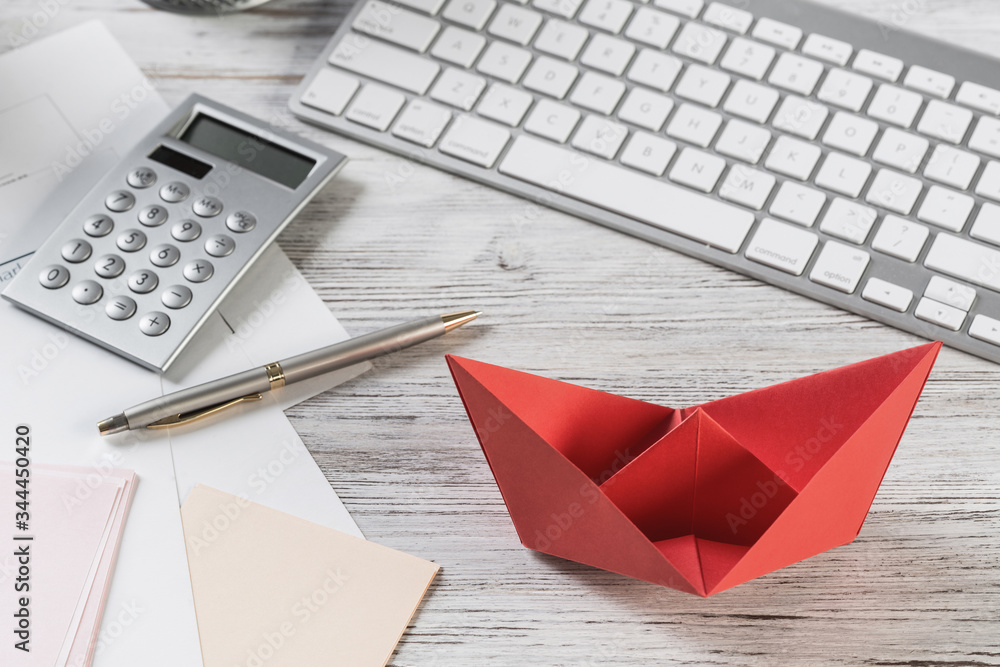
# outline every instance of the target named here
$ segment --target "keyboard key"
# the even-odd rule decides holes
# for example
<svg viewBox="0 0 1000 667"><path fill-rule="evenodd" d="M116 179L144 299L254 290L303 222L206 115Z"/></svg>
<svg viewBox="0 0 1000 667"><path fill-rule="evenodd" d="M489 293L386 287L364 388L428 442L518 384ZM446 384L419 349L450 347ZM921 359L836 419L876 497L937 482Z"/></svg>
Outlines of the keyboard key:
<svg viewBox="0 0 1000 667"><path fill-rule="evenodd" d="M393 135L427 148L433 146L451 119L451 112L444 107L422 99L413 99L408 104L391 130Z"/></svg>
<svg viewBox="0 0 1000 667"><path fill-rule="evenodd" d="M674 91L676 95L702 104L708 107L714 108L718 106L730 84L730 77L716 70L693 64L688 67Z"/></svg>
<svg viewBox="0 0 1000 667"><path fill-rule="evenodd" d="M1000 115L1000 91L967 81L961 85L956 96L956 102L984 112L994 115Z"/></svg>
<svg viewBox="0 0 1000 667"><path fill-rule="evenodd" d="M440 24L435 20L383 2L379 0L367 0L353 21L352 28L360 32L375 36L392 43L422 53L426 51L440 28Z"/></svg>
<svg viewBox="0 0 1000 667"><path fill-rule="evenodd" d="M577 68L564 62L545 56L540 56L535 61L526 75L522 84L525 88L546 94L557 99L563 99L578 76Z"/></svg>
<svg viewBox="0 0 1000 667"><path fill-rule="evenodd" d="M702 17L704 22L741 34L745 34L753 22L753 15L744 10L717 2L713 2L706 9Z"/></svg>
<svg viewBox="0 0 1000 667"><path fill-rule="evenodd" d="M482 30L488 20L493 13L497 5L496 0L450 0L442 15L446 19L477 31Z"/></svg>
<svg viewBox="0 0 1000 667"><path fill-rule="evenodd" d="M950 234L937 234L924 263L929 268L962 280L1000 292L1000 252L977 243Z"/></svg>
<svg viewBox="0 0 1000 667"><path fill-rule="evenodd" d="M910 262L915 262L923 248L929 235L929 228L892 215L887 215L883 220L871 244L874 250Z"/></svg>
<svg viewBox="0 0 1000 667"><path fill-rule="evenodd" d="M856 74L847 70L838 68L830 70L817 95L818 99L849 110L857 112L863 107L873 86L873 82L870 78Z"/></svg>
<svg viewBox="0 0 1000 667"><path fill-rule="evenodd" d="M969 335L977 339L1000 346L1000 320L995 319L979 314L974 319L969 329Z"/></svg>
<svg viewBox="0 0 1000 667"><path fill-rule="evenodd" d="M867 202L884 208L902 215L909 215L921 193L923 185L921 180L886 169L879 169L866 195Z"/></svg>
<svg viewBox="0 0 1000 667"><path fill-rule="evenodd" d="M330 64L354 72L419 95L425 94L441 68L437 64L421 56L373 40L349 33L338 45L329 57Z"/></svg>
<svg viewBox="0 0 1000 667"><path fill-rule="evenodd" d="M728 122L716 143L715 150L720 153L756 165L760 160L771 139L771 133L760 127L739 120L733 119Z"/></svg>
<svg viewBox="0 0 1000 667"><path fill-rule="evenodd" d="M686 141L693 144L704 148L710 145L722 123L722 117L718 114L684 102L679 106L667 128L666 132L668 136Z"/></svg>
<svg viewBox="0 0 1000 667"><path fill-rule="evenodd" d="M931 100L925 109L917 128L920 133L955 144L960 144L973 118L972 111L938 100Z"/></svg>
<svg viewBox="0 0 1000 667"><path fill-rule="evenodd" d="M477 65L477 70L483 73L497 78L508 83L514 83L518 81L533 58L529 51L500 42L492 42L489 46Z"/></svg>
<svg viewBox="0 0 1000 667"><path fill-rule="evenodd" d="M635 46L627 41L602 34L596 34L579 59L582 64L619 77L625 70L635 52Z"/></svg>
<svg viewBox="0 0 1000 667"><path fill-rule="evenodd" d="M775 57L775 49L741 37L733 40L719 64L722 68L756 80L761 80Z"/></svg>
<svg viewBox="0 0 1000 667"><path fill-rule="evenodd" d="M138 294L144 294L149 293L156 289L159 283L159 277L152 271L143 269L135 272L128 279L127 284L130 290ZM195 271L199 276L206 271L211 275L211 269L210 264L207 269L202 265L206 262L200 261L189 264L184 270L184 275L194 282L201 282L201 280L195 281L188 277L189 269L193 264L197 264L196 268L201 267L202 271Z"/></svg>
<svg viewBox="0 0 1000 667"><path fill-rule="evenodd" d="M725 33L719 30L693 22L689 22L684 25L674 43L672 49L676 53L707 65L714 64L726 43L727 37Z"/></svg>
<svg viewBox="0 0 1000 667"><path fill-rule="evenodd" d="M431 55L465 68L470 68L486 44L486 39L480 35L472 32L451 26L447 26L431 50Z"/></svg>
<svg viewBox="0 0 1000 667"><path fill-rule="evenodd" d="M183 274L186 279L191 282L198 283L204 282L211 278L214 273L214 268L212 264L205 260L197 260L187 263L183 270ZM134 291L144 293L134 287L132 278L136 278L136 274L129 278L129 287ZM155 284L158 280L155 274L151 274L151 280ZM140 271L139 274L148 273L152 272ZM141 277L137 280L141 280Z"/></svg>
<svg viewBox="0 0 1000 667"><path fill-rule="evenodd" d="M441 152L485 168L491 168L510 139L510 133L501 126L468 115L460 115L447 131L439 146Z"/></svg>
<svg viewBox="0 0 1000 667"><path fill-rule="evenodd" d="M765 17L758 20L752 34L757 39L790 50L794 50L798 45L802 37L802 30L796 27L770 19Z"/></svg>
<svg viewBox="0 0 1000 667"><path fill-rule="evenodd" d="M585 117L571 142L572 146L581 150L610 160L614 158L628 134L627 127L605 118L592 115Z"/></svg>
<svg viewBox="0 0 1000 667"><path fill-rule="evenodd" d="M828 111L825 106L795 95L787 95L771 124L776 128L807 139L812 140L816 138L827 117Z"/></svg>
<svg viewBox="0 0 1000 667"><path fill-rule="evenodd" d="M574 108L548 100L542 98L535 106L523 128L528 132L551 139L560 143L566 142L579 121L581 113Z"/></svg>
<svg viewBox="0 0 1000 667"><path fill-rule="evenodd" d="M794 93L806 96L811 94L824 69L821 63L789 52L781 54L768 79L769 83Z"/></svg>
<svg viewBox="0 0 1000 667"><path fill-rule="evenodd" d="M994 201L1000 201L1000 162L993 161L989 161L980 177L975 190L976 194Z"/></svg>
<svg viewBox="0 0 1000 667"><path fill-rule="evenodd" d="M878 124L870 120L855 115L842 112L836 112L823 136L822 141L826 145L843 150L857 156L864 156L868 151L879 129Z"/></svg>
<svg viewBox="0 0 1000 667"><path fill-rule="evenodd" d="M673 101L669 98L649 91L640 87L634 87L629 93L618 113L618 117L622 120L652 131L657 132L661 129L673 107Z"/></svg>
<svg viewBox="0 0 1000 667"><path fill-rule="evenodd" d="M646 85L662 92L666 92L670 89L682 67L682 62L675 57L654 51L650 49L642 49L633 63L627 74L629 80Z"/></svg>
<svg viewBox="0 0 1000 667"><path fill-rule="evenodd" d="M396 91L374 84L366 84L357 95L347 111L345 117L352 121L384 132L389 127L404 104L406 99L404 95Z"/></svg>
<svg viewBox="0 0 1000 667"><path fill-rule="evenodd" d="M532 5L536 8L566 18L573 18L581 5L583 0L533 0Z"/></svg>
<svg viewBox="0 0 1000 667"><path fill-rule="evenodd" d="M755 220L752 213L657 179L608 163L593 160L581 166L580 156L573 151L522 135L516 139L499 168L501 173L547 188L557 187L562 194L712 246L730 253L737 253Z"/></svg>
<svg viewBox="0 0 1000 667"><path fill-rule="evenodd" d="M853 52L853 47L845 42L814 33L809 35L802 46L802 53L841 66L846 65Z"/></svg>
<svg viewBox="0 0 1000 667"><path fill-rule="evenodd" d="M820 230L832 236L859 245L864 243L878 216L876 210L842 198L835 198L826 213L820 225Z"/></svg>
<svg viewBox="0 0 1000 667"><path fill-rule="evenodd" d="M801 275L812 256L818 243L818 238L815 234L799 228L767 218L765 218L760 224L749 244L746 253L747 259L767 265L793 275Z"/></svg>
<svg viewBox="0 0 1000 667"><path fill-rule="evenodd" d="M781 186L769 210L770 214L806 227L812 227L826 202L826 196L821 192L791 181L785 181Z"/></svg>
<svg viewBox="0 0 1000 667"><path fill-rule="evenodd" d="M114 224L109 216L98 214L89 217L82 226L85 232L88 236L98 238L108 235L114 229Z"/></svg>
<svg viewBox="0 0 1000 667"><path fill-rule="evenodd" d="M181 285L172 285L165 290L161 296L161 302L165 306L172 309L178 309L183 308L191 303L193 295L192 291L188 287Z"/></svg>
<svg viewBox="0 0 1000 667"><path fill-rule="evenodd" d="M230 255L235 248L235 241L230 237L225 235L217 234L206 239L204 246L205 252L214 257L225 257ZM169 266L175 263L179 258L179 252L171 246L161 246L152 251L150 256L151 260L158 259L159 263L153 260L153 264L157 266Z"/></svg>
<svg viewBox="0 0 1000 667"><path fill-rule="evenodd" d="M969 141L969 148L993 157L1000 158L1000 120L985 116L980 117Z"/></svg>
<svg viewBox="0 0 1000 667"><path fill-rule="evenodd" d="M809 276L810 280L845 293L853 294L870 260L869 253L834 241L828 241L823 248Z"/></svg>
<svg viewBox="0 0 1000 667"><path fill-rule="evenodd" d="M671 11L688 18L697 18L703 7L703 0L654 0L655 6Z"/></svg>
<svg viewBox="0 0 1000 667"><path fill-rule="evenodd" d="M172 266L178 262L180 258L180 252L175 246L168 244L161 244L151 249L149 256L149 260L155 267L167 267ZM227 239L228 241L223 241L223 246L228 247L228 251L226 255L230 254L235 244L228 236L217 235L209 238L209 242L219 239ZM206 251L208 251L209 247L216 248L219 244L214 244L210 247L206 241Z"/></svg>
<svg viewBox="0 0 1000 667"><path fill-rule="evenodd" d="M533 101L532 96L522 90L498 83L493 83L485 94L476 109L479 115L492 119L513 127L519 125L525 114Z"/></svg>
<svg viewBox="0 0 1000 667"><path fill-rule="evenodd" d="M105 200L105 205L111 212L122 212L130 210L135 205L135 197L131 192L123 190L119 190L108 195Z"/></svg>
<svg viewBox="0 0 1000 667"><path fill-rule="evenodd" d="M105 308L106 315L110 318L117 321L121 321L129 319L136 312L137 306L135 301L129 297L122 295L116 295L110 299Z"/></svg>
<svg viewBox="0 0 1000 667"><path fill-rule="evenodd" d="M579 22L614 34L620 33L626 22L631 15L633 7L632 3L627 0L589 0L578 18Z"/></svg>
<svg viewBox="0 0 1000 667"><path fill-rule="evenodd" d="M812 173L821 155L821 150L818 146L785 136L779 136L765 162L765 166L770 170L803 181L807 180Z"/></svg>
<svg viewBox="0 0 1000 667"><path fill-rule="evenodd" d="M868 115L903 128L910 128L922 103L922 98L919 94L894 86L883 84L877 91L870 104L867 111Z"/></svg>
<svg viewBox="0 0 1000 667"><path fill-rule="evenodd" d="M341 115L360 86L359 80L332 68L325 68L319 71L302 97L302 103L333 115Z"/></svg>
<svg viewBox="0 0 1000 667"><path fill-rule="evenodd" d="M68 283L70 276L69 272L65 267L55 264L48 266L41 271L39 275L39 281L42 286L48 289L57 289L63 287Z"/></svg>
<svg viewBox="0 0 1000 667"><path fill-rule="evenodd" d="M646 44L660 50L664 50L670 42L680 25L680 21L674 16L646 7L639 7L625 32L627 38Z"/></svg>
<svg viewBox="0 0 1000 667"><path fill-rule="evenodd" d="M985 241L1000 246L1000 206L988 203L984 203L980 209L975 221L970 232L970 236L977 239Z"/></svg>
<svg viewBox="0 0 1000 667"><path fill-rule="evenodd" d="M853 69L868 74L893 82L897 81L903 69L904 65L902 61L896 58L865 49L861 49L857 54L852 65Z"/></svg>
<svg viewBox="0 0 1000 667"><path fill-rule="evenodd" d="M887 128L873 153L872 158L877 162L900 169L909 173L915 173L922 161L930 143L922 137L892 128Z"/></svg>
<svg viewBox="0 0 1000 667"><path fill-rule="evenodd" d="M546 22L534 43L534 47L542 52L572 61L576 58L589 35L588 31L580 26L553 19Z"/></svg>
<svg viewBox="0 0 1000 667"><path fill-rule="evenodd" d="M817 185L849 197L858 198L871 172L871 166L866 162L835 152L829 152L815 179Z"/></svg>
<svg viewBox="0 0 1000 667"><path fill-rule="evenodd" d="M625 84L619 80L588 71L581 77L570 98L572 103L590 110L609 115L613 112L625 91Z"/></svg>
<svg viewBox="0 0 1000 667"><path fill-rule="evenodd" d="M493 35L513 42L522 46L528 46L542 22L542 14L508 3L504 3L494 17L488 28L488 32Z"/></svg>
<svg viewBox="0 0 1000 667"><path fill-rule="evenodd" d="M933 323L953 331L960 330L967 315L965 311L933 300L924 296L918 303L914 313L917 318Z"/></svg>
<svg viewBox="0 0 1000 667"><path fill-rule="evenodd" d="M676 144L670 141L655 135L640 131L633 133L621 156L622 164L644 171L658 177L663 175L671 159L676 151Z"/></svg>
<svg viewBox="0 0 1000 667"><path fill-rule="evenodd" d="M166 314L158 311L153 311L144 315L139 321L139 328L145 335L152 336L157 336L163 334L170 327L170 319Z"/></svg>
<svg viewBox="0 0 1000 667"><path fill-rule="evenodd" d="M722 199L748 207L755 210L761 210L766 202L776 182L774 176L742 164L737 164L731 168L719 191L719 195Z"/></svg>
<svg viewBox="0 0 1000 667"><path fill-rule="evenodd" d="M954 87L955 80L953 76L941 73L918 65L911 65L904 80L904 85L915 90L944 99L949 97Z"/></svg>
<svg viewBox="0 0 1000 667"><path fill-rule="evenodd" d="M672 181L686 185L706 193L714 189L726 165L725 160L713 154L689 148L683 148L668 176Z"/></svg>
<svg viewBox="0 0 1000 667"><path fill-rule="evenodd" d="M64 260L70 263L79 263L89 259L92 253L92 247L90 243L82 239L73 239L62 246L61 255Z"/></svg>
<svg viewBox="0 0 1000 667"><path fill-rule="evenodd" d="M394 0L399 4L404 5L413 9L432 15L436 14L444 3L443 0Z"/></svg>
<svg viewBox="0 0 1000 667"><path fill-rule="evenodd" d="M742 79L738 79L729 94L724 105L724 110L734 115L763 124L767 121L779 98L778 92L771 88Z"/></svg>
<svg viewBox="0 0 1000 667"><path fill-rule="evenodd" d="M924 296L967 312L972 308L977 295L975 289L949 279L938 276L933 276L924 292Z"/></svg>
<svg viewBox="0 0 1000 667"><path fill-rule="evenodd" d="M979 167L980 159L972 154L940 143L936 148L924 170L924 176L932 180L964 190L968 188Z"/></svg>
<svg viewBox="0 0 1000 667"><path fill-rule="evenodd" d="M430 97L435 100L467 111L473 108L486 86L486 79L464 71L448 67L444 71L430 92Z"/></svg>
<svg viewBox="0 0 1000 667"><path fill-rule="evenodd" d="M906 312L913 299L913 291L875 277L869 279L862 293L862 298L866 300L899 312Z"/></svg>

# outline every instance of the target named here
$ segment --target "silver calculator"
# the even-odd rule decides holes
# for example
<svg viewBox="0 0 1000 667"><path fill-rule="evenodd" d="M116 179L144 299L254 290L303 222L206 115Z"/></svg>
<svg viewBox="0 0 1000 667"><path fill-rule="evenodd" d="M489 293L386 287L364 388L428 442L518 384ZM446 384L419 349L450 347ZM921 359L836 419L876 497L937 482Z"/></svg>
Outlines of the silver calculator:
<svg viewBox="0 0 1000 667"><path fill-rule="evenodd" d="M346 162L347 157L203 97L192 94L113 168L60 224L1 296L29 311L151 369L163 372L171 365L235 283L281 231Z"/></svg>

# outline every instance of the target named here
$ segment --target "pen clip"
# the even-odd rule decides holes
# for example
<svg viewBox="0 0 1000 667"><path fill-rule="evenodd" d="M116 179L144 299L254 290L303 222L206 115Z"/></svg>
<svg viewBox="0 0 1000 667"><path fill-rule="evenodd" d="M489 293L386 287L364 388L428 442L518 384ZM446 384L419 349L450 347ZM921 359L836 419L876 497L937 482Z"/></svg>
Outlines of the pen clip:
<svg viewBox="0 0 1000 667"><path fill-rule="evenodd" d="M244 402L249 402L262 400L262 393L258 393L236 398L228 401L191 412L168 416L147 425L145 428L150 429L162 429L192 422L208 417L227 408L235 406Z"/></svg>

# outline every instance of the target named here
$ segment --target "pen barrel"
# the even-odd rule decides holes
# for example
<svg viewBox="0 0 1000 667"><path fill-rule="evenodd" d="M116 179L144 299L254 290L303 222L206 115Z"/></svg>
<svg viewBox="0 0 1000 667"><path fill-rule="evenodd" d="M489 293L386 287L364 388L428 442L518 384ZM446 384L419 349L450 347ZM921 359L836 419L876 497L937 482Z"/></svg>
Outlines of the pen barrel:
<svg viewBox="0 0 1000 667"><path fill-rule="evenodd" d="M307 379L376 358L390 356L394 353L442 335L447 331L441 316L432 316L419 320L399 325L351 339L332 345L295 356L280 362L281 367L287 384Z"/></svg>
<svg viewBox="0 0 1000 667"><path fill-rule="evenodd" d="M198 385L151 400L128 409L124 412L131 429L141 428L165 418L180 414L184 414L203 409L207 406L223 403L241 397L268 391L270 387L268 375L264 368L258 367L204 384Z"/></svg>

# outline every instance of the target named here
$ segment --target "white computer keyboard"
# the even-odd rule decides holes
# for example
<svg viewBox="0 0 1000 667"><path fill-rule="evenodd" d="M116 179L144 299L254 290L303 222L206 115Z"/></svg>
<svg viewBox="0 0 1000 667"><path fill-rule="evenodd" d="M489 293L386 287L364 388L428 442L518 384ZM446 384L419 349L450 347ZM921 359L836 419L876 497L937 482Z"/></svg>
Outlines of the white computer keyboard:
<svg viewBox="0 0 1000 667"><path fill-rule="evenodd" d="M292 100L292 110L305 119L448 170L967 351L1000 363L1000 62L809 2L754 0L752 15L739 0L705 4L700 0L536 0L520 2L489 0L362 0L352 10Z"/></svg>

